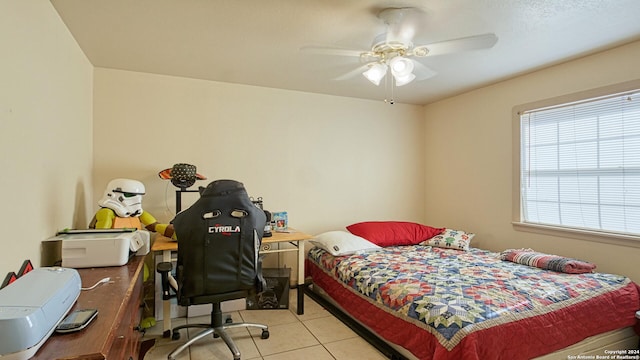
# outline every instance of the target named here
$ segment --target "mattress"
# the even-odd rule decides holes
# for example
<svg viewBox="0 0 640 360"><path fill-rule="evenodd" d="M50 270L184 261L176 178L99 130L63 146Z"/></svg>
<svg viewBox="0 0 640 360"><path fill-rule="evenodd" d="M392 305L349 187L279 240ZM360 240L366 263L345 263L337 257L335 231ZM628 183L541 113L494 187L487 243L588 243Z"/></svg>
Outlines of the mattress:
<svg viewBox="0 0 640 360"><path fill-rule="evenodd" d="M628 328L636 323L634 313L640 306L638 286L627 278L619 275L595 273L583 274L564 274L499 260L497 254L473 248L469 252L417 245L384 248L378 251L339 257L335 257L318 248L310 249L307 270L315 285L319 286L350 316L370 329L379 337L408 351L414 359L529 359L552 353L600 334L615 333L628 340L619 346L626 346L635 339Z"/></svg>

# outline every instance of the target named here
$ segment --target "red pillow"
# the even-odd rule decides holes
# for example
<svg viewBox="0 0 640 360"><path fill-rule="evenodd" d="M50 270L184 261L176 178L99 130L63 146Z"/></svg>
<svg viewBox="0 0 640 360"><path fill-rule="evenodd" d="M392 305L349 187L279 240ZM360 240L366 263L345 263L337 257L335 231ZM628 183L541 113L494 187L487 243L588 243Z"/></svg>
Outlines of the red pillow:
<svg viewBox="0 0 640 360"><path fill-rule="evenodd" d="M404 245L414 245L431 238L443 232L446 228L435 228L428 226L411 222L389 221L372 221L368 222L361 222L347 226L347 230L353 234L364 238L375 244L383 247L387 246Z"/></svg>

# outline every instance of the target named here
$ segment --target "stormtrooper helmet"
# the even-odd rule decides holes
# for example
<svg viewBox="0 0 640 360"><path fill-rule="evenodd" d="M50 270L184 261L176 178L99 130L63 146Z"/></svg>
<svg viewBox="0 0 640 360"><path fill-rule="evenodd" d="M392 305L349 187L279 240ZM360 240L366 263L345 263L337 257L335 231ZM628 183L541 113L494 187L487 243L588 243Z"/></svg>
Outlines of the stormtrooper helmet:
<svg viewBox="0 0 640 360"><path fill-rule="evenodd" d="M145 188L142 182L129 179L113 179L108 183L103 196L98 202L99 206L111 209L120 217L138 217L142 212L142 197L145 193Z"/></svg>

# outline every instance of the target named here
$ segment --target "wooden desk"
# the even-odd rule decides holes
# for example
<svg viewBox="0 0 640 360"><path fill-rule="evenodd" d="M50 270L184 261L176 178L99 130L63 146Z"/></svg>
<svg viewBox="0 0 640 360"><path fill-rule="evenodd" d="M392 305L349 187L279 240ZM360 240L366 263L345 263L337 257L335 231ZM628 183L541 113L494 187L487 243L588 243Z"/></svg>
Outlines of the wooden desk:
<svg viewBox="0 0 640 360"><path fill-rule="evenodd" d="M89 287L106 277L110 277L111 281L100 285L92 290L81 291L78 300L71 310L89 308L98 308L98 315L88 327L78 332L66 334L53 334L38 351L32 359L42 360L63 359L103 360L108 359L138 360L139 356L141 334L137 329L140 322L142 298L144 256L134 256L125 266L111 267L78 269L82 282L82 287Z"/></svg>
<svg viewBox="0 0 640 360"><path fill-rule="evenodd" d="M297 313L301 316L304 312L304 259L305 255L304 248L304 241L313 238L313 236L291 228L289 228L289 232L285 233L277 232L272 232L272 237L263 237L261 245L260 253L265 254L283 252L297 251L298 258L297 269ZM178 246L178 242L169 238L159 235L157 235L153 244L151 250L155 252L162 252L163 261L167 262L171 262L171 251L177 251ZM169 301L163 301L163 327L164 333L167 337L171 328L171 314ZM296 248L280 249L274 249L274 244L288 242Z"/></svg>

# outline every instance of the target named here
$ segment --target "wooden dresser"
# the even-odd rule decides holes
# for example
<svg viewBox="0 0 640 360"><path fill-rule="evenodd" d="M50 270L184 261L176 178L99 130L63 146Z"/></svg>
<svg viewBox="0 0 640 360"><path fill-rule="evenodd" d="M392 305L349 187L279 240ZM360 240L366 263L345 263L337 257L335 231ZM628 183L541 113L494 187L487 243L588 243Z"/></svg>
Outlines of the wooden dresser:
<svg viewBox="0 0 640 360"><path fill-rule="evenodd" d="M82 287L90 287L105 277L110 277L111 281L105 284L98 285L95 289L82 291L73 309L94 308L98 309L98 315L88 327L78 332L67 334L53 334L39 350L32 359L46 360L58 359L109 360L139 360L139 355L141 334L137 329L140 322L142 298L144 256L135 256L125 265L117 267L78 269L82 282Z"/></svg>

